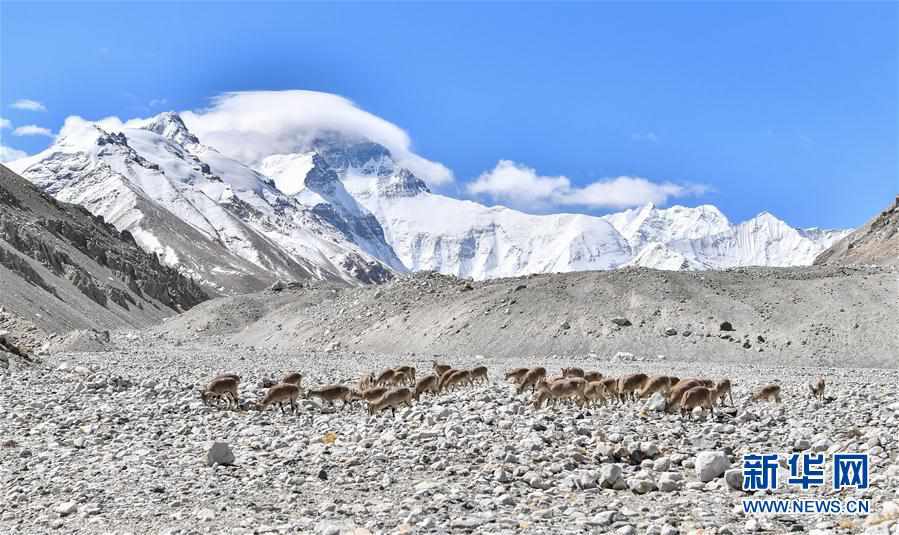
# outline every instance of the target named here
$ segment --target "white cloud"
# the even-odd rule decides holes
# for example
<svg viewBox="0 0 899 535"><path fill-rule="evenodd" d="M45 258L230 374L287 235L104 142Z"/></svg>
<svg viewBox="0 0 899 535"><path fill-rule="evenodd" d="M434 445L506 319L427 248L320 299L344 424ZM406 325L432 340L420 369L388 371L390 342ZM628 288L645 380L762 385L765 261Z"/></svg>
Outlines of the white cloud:
<svg viewBox="0 0 899 535"><path fill-rule="evenodd" d="M26 125L15 128L13 131L13 136L44 136L53 137L54 135L50 129L31 124L33 125Z"/></svg>
<svg viewBox="0 0 899 535"><path fill-rule="evenodd" d="M12 123L7 119L6 118L0 117L0 129L12 128Z"/></svg>
<svg viewBox="0 0 899 535"><path fill-rule="evenodd" d="M8 146L0 145L0 162L4 163L23 158L27 156L25 152Z"/></svg>
<svg viewBox="0 0 899 535"><path fill-rule="evenodd" d="M334 133L351 138L366 139L383 145L389 149L398 163L432 185L444 184L453 181L453 173L442 164L425 159L412 151L410 138L406 132L397 126L358 107L348 99L333 94L311 91L291 90L287 91L259 91L227 93L214 98L210 108L181 114L188 127L205 143L236 159L254 165L268 155L301 151L319 135Z"/></svg>
<svg viewBox="0 0 899 535"><path fill-rule="evenodd" d="M539 176L535 169L507 160L500 160L493 170L484 173L466 187L469 193L489 197L516 207L540 210L546 210L554 207L575 206L590 208L612 208L617 209L637 206L651 202L662 206L671 198L702 194L708 189L704 186L690 184L684 185L667 182L655 182L639 177L622 176L599 180L582 187L572 185L570 179L564 176Z"/></svg>
<svg viewBox="0 0 899 535"><path fill-rule="evenodd" d="M631 138L633 141L644 142L648 142L655 143L659 141L659 136L654 132L650 131L648 132L640 132L631 134Z"/></svg>
<svg viewBox="0 0 899 535"><path fill-rule="evenodd" d="M167 99L165 98L157 98L155 99L151 99L148 104L151 108L167 105Z"/></svg>
<svg viewBox="0 0 899 535"><path fill-rule="evenodd" d="M18 109L32 111L47 111L46 107L41 103L41 102L29 99L22 99L15 101L12 105L12 107Z"/></svg>

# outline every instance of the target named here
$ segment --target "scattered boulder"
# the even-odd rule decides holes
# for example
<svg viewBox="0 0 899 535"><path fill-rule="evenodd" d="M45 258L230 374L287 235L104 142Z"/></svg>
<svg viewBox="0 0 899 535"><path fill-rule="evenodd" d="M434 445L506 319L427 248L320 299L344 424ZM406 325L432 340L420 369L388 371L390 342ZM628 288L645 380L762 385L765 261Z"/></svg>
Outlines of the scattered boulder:
<svg viewBox="0 0 899 535"><path fill-rule="evenodd" d="M668 327L670 328L665 329L664 334L667 336L673 336L677 335L678 331L674 328Z"/></svg>
<svg viewBox="0 0 899 535"><path fill-rule="evenodd" d="M742 469L736 468L726 470L725 475L725 480L727 484L731 489L738 490L742 490L743 478Z"/></svg>
<svg viewBox="0 0 899 535"><path fill-rule="evenodd" d="M620 327L624 327L631 326L632 324L630 320L624 317L615 317L611 319L612 323Z"/></svg>
<svg viewBox="0 0 899 535"><path fill-rule="evenodd" d="M622 479L622 469L620 465L616 464L604 464L600 470L598 481L599 485L604 488L612 488Z"/></svg>
<svg viewBox="0 0 899 535"><path fill-rule="evenodd" d="M695 472L698 479L703 482L708 482L722 475L730 466L730 462L724 452L718 451L703 451L696 456L695 463Z"/></svg>
<svg viewBox="0 0 899 535"><path fill-rule="evenodd" d="M724 321L720 323L719 331L734 331L734 329L732 325L729 321Z"/></svg>
<svg viewBox="0 0 899 535"><path fill-rule="evenodd" d="M644 405L644 410L656 412L664 412L667 406L667 402L664 396L660 393L656 392L648 399Z"/></svg>
<svg viewBox="0 0 899 535"><path fill-rule="evenodd" d="M215 441L209 448L206 455L206 465L211 466L216 464L221 465L231 465L235 462L235 457L228 443L219 441Z"/></svg>

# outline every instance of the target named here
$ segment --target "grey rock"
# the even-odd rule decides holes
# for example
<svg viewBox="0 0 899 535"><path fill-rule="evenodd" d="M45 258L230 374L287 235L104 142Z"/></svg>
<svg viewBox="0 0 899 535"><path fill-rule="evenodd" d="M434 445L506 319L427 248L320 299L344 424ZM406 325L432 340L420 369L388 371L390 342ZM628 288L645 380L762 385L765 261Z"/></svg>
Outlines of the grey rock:
<svg viewBox="0 0 899 535"><path fill-rule="evenodd" d="M730 462L724 452L718 451L703 451L698 454L695 459L695 472L698 479L703 482L708 482L722 475L730 466Z"/></svg>
<svg viewBox="0 0 899 535"><path fill-rule="evenodd" d="M220 441L216 441L207 449L206 456L206 464L211 467L213 464L226 465L231 465L235 462L235 457L228 443Z"/></svg>

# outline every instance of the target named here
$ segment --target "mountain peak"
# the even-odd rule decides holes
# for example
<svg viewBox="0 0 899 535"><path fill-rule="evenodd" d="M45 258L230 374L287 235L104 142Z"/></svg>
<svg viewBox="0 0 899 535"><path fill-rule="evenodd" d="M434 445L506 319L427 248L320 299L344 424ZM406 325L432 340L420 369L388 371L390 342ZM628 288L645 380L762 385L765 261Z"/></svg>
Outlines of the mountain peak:
<svg viewBox="0 0 899 535"><path fill-rule="evenodd" d="M143 129L153 132L182 145L189 144L199 144L198 138L193 134L189 130L178 113L169 111L171 112L164 112L150 119Z"/></svg>
<svg viewBox="0 0 899 535"><path fill-rule="evenodd" d="M330 166L324 157L317 153L312 155L312 167L305 176L304 183L306 187L310 190L324 195L333 194L339 181L339 177L335 170Z"/></svg>
<svg viewBox="0 0 899 535"><path fill-rule="evenodd" d="M407 169L402 168L391 176L381 176L378 178L377 187L379 195L386 198L413 197L421 193L431 193L426 184Z"/></svg>

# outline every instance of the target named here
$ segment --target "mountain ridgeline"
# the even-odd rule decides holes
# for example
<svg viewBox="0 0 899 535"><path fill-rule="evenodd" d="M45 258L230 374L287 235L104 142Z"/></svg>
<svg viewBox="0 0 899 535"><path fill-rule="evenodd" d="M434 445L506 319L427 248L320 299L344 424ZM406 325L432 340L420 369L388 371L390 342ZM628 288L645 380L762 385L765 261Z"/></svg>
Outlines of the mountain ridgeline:
<svg viewBox="0 0 899 535"><path fill-rule="evenodd" d="M176 268L164 265L156 256L143 250L127 230L120 231L83 207L57 201L0 164L0 292L3 296L2 305L11 312L52 333L75 328L101 328L148 325L175 313L184 311L207 299L208 294L199 283L181 274Z"/></svg>
<svg viewBox="0 0 899 535"><path fill-rule="evenodd" d="M613 269L631 266L686 271L748 266L804 266L849 232L793 228L767 212L735 225L713 206L659 208L649 205L601 217L578 214L533 215L499 206L492 207L432 192L422 180L396 162L387 148L364 139L351 139L335 134L317 134L300 152L272 155L253 162L239 162L202 143L175 113L165 113L111 132L91 123L71 127L44 152L12 163L12 168L57 200L78 204L131 236L140 247L217 293L241 293L263 289L277 279L334 281L354 285L385 282L402 273L426 270L479 280L542 273Z"/></svg>

